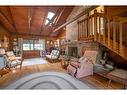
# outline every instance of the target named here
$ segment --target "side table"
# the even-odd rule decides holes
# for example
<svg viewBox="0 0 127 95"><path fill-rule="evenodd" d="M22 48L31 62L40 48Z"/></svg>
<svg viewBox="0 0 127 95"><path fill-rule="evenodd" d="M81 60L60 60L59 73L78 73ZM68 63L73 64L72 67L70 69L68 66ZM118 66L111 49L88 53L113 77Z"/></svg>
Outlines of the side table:
<svg viewBox="0 0 127 95"><path fill-rule="evenodd" d="M62 59L61 61L61 65L63 69L67 69L68 64L69 66L70 60L68 59Z"/></svg>

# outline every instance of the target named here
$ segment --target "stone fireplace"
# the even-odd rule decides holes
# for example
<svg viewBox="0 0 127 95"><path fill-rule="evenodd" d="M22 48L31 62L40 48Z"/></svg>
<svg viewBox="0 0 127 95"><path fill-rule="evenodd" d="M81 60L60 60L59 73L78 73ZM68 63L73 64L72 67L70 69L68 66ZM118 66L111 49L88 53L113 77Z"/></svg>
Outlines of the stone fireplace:
<svg viewBox="0 0 127 95"><path fill-rule="evenodd" d="M81 41L83 42L78 42L70 43L67 45L66 46L66 51L65 51L68 56L75 57L79 57L83 56L85 50L98 50L99 46L99 44L95 42L87 42Z"/></svg>

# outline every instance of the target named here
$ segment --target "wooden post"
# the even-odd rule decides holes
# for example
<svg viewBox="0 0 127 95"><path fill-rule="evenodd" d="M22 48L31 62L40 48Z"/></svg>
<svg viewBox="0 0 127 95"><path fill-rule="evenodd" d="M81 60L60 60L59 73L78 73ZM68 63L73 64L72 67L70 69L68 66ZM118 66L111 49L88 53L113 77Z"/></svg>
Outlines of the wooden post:
<svg viewBox="0 0 127 95"><path fill-rule="evenodd" d="M79 40L79 24L77 20L78 28L78 42Z"/></svg>
<svg viewBox="0 0 127 95"><path fill-rule="evenodd" d="M108 47L110 47L110 19L108 17Z"/></svg>
<svg viewBox="0 0 127 95"><path fill-rule="evenodd" d="M89 24L89 31L90 37L92 33L90 32L92 32L91 29L92 29L91 25L91 21L92 21L90 17L89 21L90 19Z"/></svg>
<svg viewBox="0 0 127 95"><path fill-rule="evenodd" d="M82 32L82 38L84 38L84 21L81 22Z"/></svg>
<svg viewBox="0 0 127 95"><path fill-rule="evenodd" d="M82 40L82 23L80 23L80 37Z"/></svg>
<svg viewBox="0 0 127 95"><path fill-rule="evenodd" d="M120 50L120 54L123 55L124 55L123 52L123 46L122 41L123 43L123 37L122 39L123 35L122 37L123 33L122 28L122 24L121 20L119 24L120 30L120 36L119 34L120 42L119 46Z"/></svg>
<svg viewBox="0 0 127 95"><path fill-rule="evenodd" d="M86 28L87 28L86 24L86 20L83 22L85 23L84 27L85 27L85 39L87 36L87 29Z"/></svg>
<svg viewBox="0 0 127 95"><path fill-rule="evenodd" d="M89 38L90 34L90 23L89 12L87 15L87 35Z"/></svg>
<svg viewBox="0 0 127 95"><path fill-rule="evenodd" d="M84 38L84 20L82 23L82 38Z"/></svg>
<svg viewBox="0 0 127 95"><path fill-rule="evenodd" d="M97 10L94 10L94 41L97 41Z"/></svg>
<svg viewBox="0 0 127 95"><path fill-rule="evenodd" d="M98 19L98 33L99 35L98 40L100 43L101 39L101 34L100 27L101 29L100 25L101 27L100 23L101 25L100 20L100 16Z"/></svg>
<svg viewBox="0 0 127 95"><path fill-rule="evenodd" d="M84 29L83 22L81 23L82 29L82 37L83 39L83 35Z"/></svg>
<svg viewBox="0 0 127 95"><path fill-rule="evenodd" d="M86 37L88 38L89 33L88 32L88 20L86 20Z"/></svg>
<svg viewBox="0 0 127 95"><path fill-rule="evenodd" d="M105 27L106 29L105 24L105 18L103 18L103 42L105 45L105 37L106 39L105 31Z"/></svg>
<svg viewBox="0 0 127 95"><path fill-rule="evenodd" d="M80 24L80 40L82 37L82 30L81 21Z"/></svg>
<svg viewBox="0 0 127 95"><path fill-rule="evenodd" d="M82 22L80 22L80 38L82 38Z"/></svg>
<svg viewBox="0 0 127 95"><path fill-rule="evenodd" d="M117 22L113 21L113 49L116 50L116 23Z"/></svg>
<svg viewBox="0 0 127 95"><path fill-rule="evenodd" d="M79 37L81 41L81 23L79 23Z"/></svg>
<svg viewBox="0 0 127 95"><path fill-rule="evenodd" d="M91 21L92 19L91 26L91 31L92 37L94 34L94 23L93 25L94 21L93 22L94 18L92 16Z"/></svg>
<svg viewBox="0 0 127 95"><path fill-rule="evenodd" d="M79 24L79 20L78 22L78 42L80 39L80 33Z"/></svg>

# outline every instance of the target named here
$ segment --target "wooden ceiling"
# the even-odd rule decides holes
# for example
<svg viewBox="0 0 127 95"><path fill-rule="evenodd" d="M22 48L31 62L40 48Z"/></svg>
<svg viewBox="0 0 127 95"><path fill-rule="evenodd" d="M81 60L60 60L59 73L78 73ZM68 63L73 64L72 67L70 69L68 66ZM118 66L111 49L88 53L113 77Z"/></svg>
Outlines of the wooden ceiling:
<svg viewBox="0 0 127 95"><path fill-rule="evenodd" d="M61 25L65 23L67 18L71 12L74 7L75 6L0 6L0 24L5 28L11 33L25 35L39 35L48 37L53 36L57 36L59 33L59 31L58 31L54 33L52 31ZM48 12L52 12L56 14L55 15L49 22L51 22L47 25L45 25L45 23Z"/></svg>

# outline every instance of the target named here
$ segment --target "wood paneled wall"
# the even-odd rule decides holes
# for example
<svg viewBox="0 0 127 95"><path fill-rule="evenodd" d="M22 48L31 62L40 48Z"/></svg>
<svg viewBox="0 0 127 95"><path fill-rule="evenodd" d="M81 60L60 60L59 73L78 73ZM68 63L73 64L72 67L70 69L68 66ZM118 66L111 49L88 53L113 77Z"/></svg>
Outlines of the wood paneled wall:
<svg viewBox="0 0 127 95"><path fill-rule="evenodd" d="M10 39L10 34L8 32L4 27L0 25L0 46L1 44L0 48L4 48L5 50L9 50L10 45L10 41L9 37Z"/></svg>
<svg viewBox="0 0 127 95"><path fill-rule="evenodd" d="M29 58L40 57L40 51L36 50L32 51L23 51L23 58Z"/></svg>

